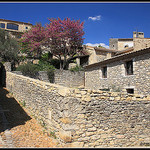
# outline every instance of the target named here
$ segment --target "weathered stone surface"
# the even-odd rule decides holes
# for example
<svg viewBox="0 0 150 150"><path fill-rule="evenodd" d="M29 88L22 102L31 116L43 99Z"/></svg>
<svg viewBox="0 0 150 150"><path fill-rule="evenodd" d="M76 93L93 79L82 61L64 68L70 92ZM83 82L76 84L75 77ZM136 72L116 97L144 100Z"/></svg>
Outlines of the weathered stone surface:
<svg viewBox="0 0 150 150"><path fill-rule="evenodd" d="M84 84L84 71L76 72L72 72L68 70L55 70L54 83L57 84L62 85L68 87L76 87L83 86Z"/></svg>
<svg viewBox="0 0 150 150"><path fill-rule="evenodd" d="M140 146L140 142L148 142L150 135L150 120L149 116L150 112L150 96L144 96L139 95L137 99L137 95L127 95L120 93L116 92L97 91L97 93L95 89L94 94L91 90L83 89L74 89L68 88L34 79L15 74L10 72L6 72L6 87L13 95L18 101L25 102L25 107L27 107L37 119L40 122L49 130L55 132L60 142L69 144L75 147L111 147L109 146L115 147ZM81 97L76 97L77 94L81 95ZM74 94L74 97L71 96Z"/></svg>
<svg viewBox="0 0 150 150"><path fill-rule="evenodd" d="M71 131L68 131L60 130L59 133L60 138L65 142L71 142L72 138L71 140Z"/></svg>
<svg viewBox="0 0 150 150"><path fill-rule="evenodd" d="M58 91L58 92L61 96L65 96L70 93L70 92L69 88L65 87L60 87Z"/></svg>
<svg viewBox="0 0 150 150"><path fill-rule="evenodd" d="M119 61L117 60L110 63L106 63L105 65L107 66L107 78L102 78L102 66L100 65L95 66L95 65L92 66L88 68L86 68L85 75L85 88L88 88L92 90L95 89L93 90L103 89L103 90L107 89L115 92L111 94L113 94L112 96L118 95L114 93L118 91L119 91L123 93L127 93L127 89L132 88L134 89L134 93L137 94L137 93L140 94L149 95L150 93L150 53L148 53L150 52L146 53L136 56L133 55L130 59L131 60L133 60L133 75L126 75L126 71L125 66L126 58L122 59ZM143 41L143 39L139 39L138 37L137 41ZM140 48L142 44L144 44L140 42L139 46ZM146 40L148 40L150 41L149 39Z"/></svg>
<svg viewBox="0 0 150 150"><path fill-rule="evenodd" d="M82 148L84 144L84 142L74 142L72 143L68 143L65 145L63 146L67 148L73 147L71 148Z"/></svg>
<svg viewBox="0 0 150 150"><path fill-rule="evenodd" d="M68 118L67 117L63 118L60 118L60 121L65 124L70 124L71 122L72 121Z"/></svg>

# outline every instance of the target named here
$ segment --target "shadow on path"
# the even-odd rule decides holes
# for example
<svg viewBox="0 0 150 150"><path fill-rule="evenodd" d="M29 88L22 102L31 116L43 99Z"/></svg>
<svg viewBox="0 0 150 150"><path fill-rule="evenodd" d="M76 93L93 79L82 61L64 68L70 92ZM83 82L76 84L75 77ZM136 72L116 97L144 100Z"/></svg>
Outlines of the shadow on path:
<svg viewBox="0 0 150 150"><path fill-rule="evenodd" d="M9 96L8 93L9 93L5 88L1 87L0 88L0 106L2 107L3 111L4 114L8 122L8 125L9 129L10 129L16 126L20 125L24 125L26 121L30 120L31 118L23 109L20 105L16 100L16 99ZM1 117L2 112L0 112L0 133L4 131L5 129L6 131L6 129L2 127L3 122L2 115Z"/></svg>

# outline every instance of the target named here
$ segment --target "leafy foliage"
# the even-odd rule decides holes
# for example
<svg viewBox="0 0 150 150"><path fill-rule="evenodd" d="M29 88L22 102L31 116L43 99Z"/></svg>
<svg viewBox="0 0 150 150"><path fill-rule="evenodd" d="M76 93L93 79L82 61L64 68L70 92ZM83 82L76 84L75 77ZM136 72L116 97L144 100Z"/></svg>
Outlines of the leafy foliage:
<svg viewBox="0 0 150 150"><path fill-rule="evenodd" d="M80 66L76 65L76 67L71 68L70 71L74 72L83 71L85 69Z"/></svg>
<svg viewBox="0 0 150 150"><path fill-rule="evenodd" d="M67 64L72 57L76 54L82 52L83 37L82 36L84 35L83 26L84 23L79 20L76 21L69 18L65 18L64 20L52 18L53 19L49 19L50 23L45 26L47 27L42 27L42 25L40 24L35 25L32 29L27 32L23 34L22 39L21 37L22 52L32 56L41 56L44 49L45 48L53 55L58 58L58 59L60 63L60 68L66 69L67 65ZM63 64L62 62L63 59Z"/></svg>
<svg viewBox="0 0 150 150"><path fill-rule="evenodd" d="M53 83L54 79L54 72L55 68L52 64L51 66L50 63L43 61L39 61L39 64L34 64L30 62L29 62L26 64L21 65L15 70L17 71L21 71L23 75L28 76L32 78L36 78L38 74L39 71L47 71L47 74L50 82Z"/></svg>
<svg viewBox="0 0 150 150"><path fill-rule="evenodd" d="M21 71L23 75L28 76L32 78L33 78L37 75L38 71L38 70L37 66L31 63L32 62L27 62L29 63L25 64L18 66L19 67L15 70L17 71Z"/></svg>
<svg viewBox="0 0 150 150"><path fill-rule="evenodd" d="M3 61L11 61L9 62L13 61L17 61L19 59L18 55L19 51L19 46L15 38L12 38L7 31L0 29L0 57L1 57Z"/></svg>
<svg viewBox="0 0 150 150"><path fill-rule="evenodd" d="M36 25L32 27L33 28L23 34L21 38L20 43L22 47L22 52L27 54L31 56L35 56L39 57L42 53L41 47L45 42L46 38L45 37L46 33L45 35L45 28L43 27L42 26L40 23L37 23Z"/></svg>
<svg viewBox="0 0 150 150"><path fill-rule="evenodd" d="M74 21L76 20L71 20L70 18L66 18L63 20L59 19L61 18L55 19L56 18L52 18L48 20L50 21L50 23L46 25L46 35L47 41L46 46L50 48L50 52L59 59L60 63L60 68L66 69L64 68L66 68L69 61L73 56L82 51L83 38L81 37L84 35L83 26L84 22L80 23L80 20ZM63 59L63 65L61 65L62 57Z"/></svg>

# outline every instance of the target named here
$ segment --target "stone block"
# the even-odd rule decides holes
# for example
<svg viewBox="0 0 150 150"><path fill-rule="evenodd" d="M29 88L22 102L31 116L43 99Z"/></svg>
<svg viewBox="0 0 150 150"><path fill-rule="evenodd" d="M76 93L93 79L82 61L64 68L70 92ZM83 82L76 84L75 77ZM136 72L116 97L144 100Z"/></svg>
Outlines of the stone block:
<svg viewBox="0 0 150 150"><path fill-rule="evenodd" d="M83 96L80 94L76 94L76 96L77 98L81 98Z"/></svg>
<svg viewBox="0 0 150 150"><path fill-rule="evenodd" d="M82 94L80 95L84 95L88 92L84 91L79 92Z"/></svg>
<svg viewBox="0 0 150 150"><path fill-rule="evenodd" d="M131 101L132 99L132 97L127 97L126 99L127 101Z"/></svg>
<svg viewBox="0 0 150 150"><path fill-rule="evenodd" d="M88 136L94 135L94 132L87 132L85 133L87 137Z"/></svg>
<svg viewBox="0 0 150 150"><path fill-rule="evenodd" d="M59 133L59 137L65 142L71 142L72 141L71 132L72 131L68 131L60 130Z"/></svg>
<svg viewBox="0 0 150 150"><path fill-rule="evenodd" d="M70 118L66 117L64 118L60 118L60 121L65 124L70 124L72 121L71 122Z"/></svg>
<svg viewBox="0 0 150 150"><path fill-rule="evenodd" d="M64 147L68 147L69 149L69 147L76 148L82 148L84 144L84 142L75 142L71 143L67 143Z"/></svg>
<svg viewBox="0 0 150 150"><path fill-rule="evenodd" d="M86 95L87 96L83 95L82 98L83 101L90 101L91 99L91 97Z"/></svg>
<svg viewBox="0 0 150 150"><path fill-rule="evenodd" d="M74 93L79 94L80 94L81 91L79 89L75 89L74 92Z"/></svg>
<svg viewBox="0 0 150 150"><path fill-rule="evenodd" d="M83 114L78 114L78 116L76 117L81 118L85 118L85 115Z"/></svg>
<svg viewBox="0 0 150 150"><path fill-rule="evenodd" d="M88 128L87 131L96 131L98 129L95 127L91 127L93 128Z"/></svg>
<svg viewBox="0 0 150 150"><path fill-rule="evenodd" d="M58 93L62 96L67 96L65 95L70 94L70 92L69 88L65 87L58 87Z"/></svg>

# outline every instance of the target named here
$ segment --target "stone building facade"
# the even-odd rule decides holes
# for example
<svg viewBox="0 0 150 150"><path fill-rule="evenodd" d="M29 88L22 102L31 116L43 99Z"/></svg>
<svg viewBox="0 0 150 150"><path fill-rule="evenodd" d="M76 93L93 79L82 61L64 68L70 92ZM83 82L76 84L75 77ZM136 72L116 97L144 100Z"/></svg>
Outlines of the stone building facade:
<svg viewBox="0 0 150 150"><path fill-rule="evenodd" d="M145 48L146 48L150 47L150 38L134 38L133 43L134 41L134 49L135 51L138 50Z"/></svg>
<svg viewBox="0 0 150 150"><path fill-rule="evenodd" d="M9 32L11 35L12 36L16 38L20 38L21 34L26 31L27 31L32 28L33 25L31 23L27 23L18 21L8 20L4 19L0 19L0 28L5 30Z"/></svg>
<svg viewBox="0 0 150 150"><path fill-rule="evenodd" d="M96 89L115 90L128 93L133 93L146 94L146 95L150 94L150 48L146 48L148 49L137 50L139 51L134 51L113 57L97 63L86 66L85 77L85 87L87 88ZM131 70L133 72L128 72Z"/></svg>
<svg viewBox="0 0 150 150"><path fill-rule="evenodd" d="M111 49L118 50L122 50L126 48L132 47L133 45L133 38L123 38L125 39L121 38L112 38L110 39L109 40L109 48Z"/></svg>
<svg viewBox="0 0 150 150"><path fill-rule="evenodd" d="M145 33L141 32L134 31L133 34L133 38L110 38L109 41L109 48L111 49L118 50L118 51L126 49L130 47L134 47L134 39L136 38L140 39L138 38L143 39L144 38L145 40L144 35L144 34Z"/></svg>

